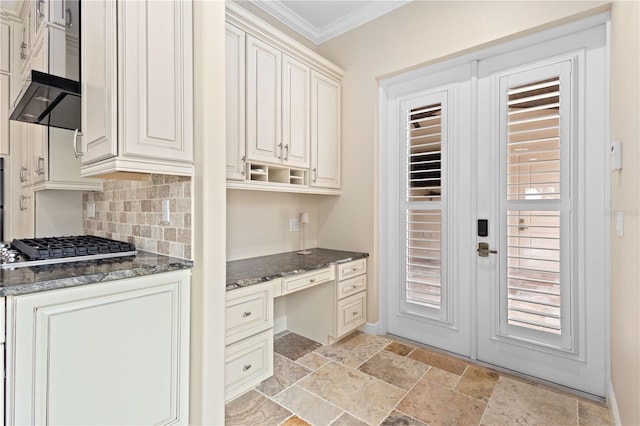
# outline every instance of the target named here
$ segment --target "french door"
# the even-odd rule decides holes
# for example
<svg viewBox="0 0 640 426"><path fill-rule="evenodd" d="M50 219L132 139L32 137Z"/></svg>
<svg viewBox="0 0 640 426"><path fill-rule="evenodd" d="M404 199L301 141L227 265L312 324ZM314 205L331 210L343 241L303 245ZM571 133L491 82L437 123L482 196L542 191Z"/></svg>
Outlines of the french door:
<svg viewBox="0 0 640 426"><path fill-rule="evenodd" d="M384 222L382 259L390 260L380 276L387 283L386 320L387 332L597 395L605 396L606 370L606 332L608 205L606 109L606 37L605 24L550 39L498 52L452 67L442 67L423 76L387 86L387 138L397 142L386 145L386 164L397 163L397 167L382 168L387 181L381 188Z"/></svg>

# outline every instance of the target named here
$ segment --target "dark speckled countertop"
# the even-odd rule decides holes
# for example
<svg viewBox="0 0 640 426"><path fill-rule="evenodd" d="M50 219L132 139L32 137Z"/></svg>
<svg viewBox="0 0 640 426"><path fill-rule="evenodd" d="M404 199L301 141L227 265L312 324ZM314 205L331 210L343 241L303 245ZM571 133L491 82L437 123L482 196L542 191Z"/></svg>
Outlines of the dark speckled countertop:
<svg viewBox="0 0 640 426"><path fill-rule="evenodd" d="M39 266L0 270L0 296L18 295L50 290L136 277L159 273L191 268L194 266L192 261L147 252L139 251L137 255L127 257Z"/></svg>
<svg viewBox="0 0 640 426"><path fill-rule="evenodd" d="M295 252L291 252L231 261L227 262L226 272L227 270L226 289L231 290L256 284L287 276L324 268L330 265L347 262L368 257L368 253L351 252L319 248L307 249L313 253L306 255L300 255Z"/></svg>

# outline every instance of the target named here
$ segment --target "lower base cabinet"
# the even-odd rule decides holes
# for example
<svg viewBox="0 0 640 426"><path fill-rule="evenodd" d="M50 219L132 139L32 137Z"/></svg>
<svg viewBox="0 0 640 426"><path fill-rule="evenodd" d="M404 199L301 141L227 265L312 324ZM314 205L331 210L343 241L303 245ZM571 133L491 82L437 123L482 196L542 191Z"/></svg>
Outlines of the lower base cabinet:
<svg viewBox="0 0 640 426"><path fill-rule="evenodd" d="M189 372L190 270L182 270L71 288L7 297L6 424L152 424L159 425L188 424Z"/></svg>

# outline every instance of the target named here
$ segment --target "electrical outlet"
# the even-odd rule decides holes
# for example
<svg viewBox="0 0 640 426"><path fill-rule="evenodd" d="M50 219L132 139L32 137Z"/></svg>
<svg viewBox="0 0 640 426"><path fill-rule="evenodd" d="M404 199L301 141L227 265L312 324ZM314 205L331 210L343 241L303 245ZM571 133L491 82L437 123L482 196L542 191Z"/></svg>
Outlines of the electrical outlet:
<svg viewBox="0 0 640 426"><path fill-rule="evenodd" d="M170 222L170 200L166 199L162 199L162 222L166 223Z"/></svg>
<svg viewBox="0 0 640 426"><path fill-rule="evenodd" d="M90 218L95 218L95 203L94 201L90 201L88 202L87 203L87 217Z"/></svg>
<svg viewBox="0 0 640 426"><path fill-rule="evenodd" d="M299 219L297 218L293 218L289 220L289 226L290 232L298 232L299 230Z"/></svg>

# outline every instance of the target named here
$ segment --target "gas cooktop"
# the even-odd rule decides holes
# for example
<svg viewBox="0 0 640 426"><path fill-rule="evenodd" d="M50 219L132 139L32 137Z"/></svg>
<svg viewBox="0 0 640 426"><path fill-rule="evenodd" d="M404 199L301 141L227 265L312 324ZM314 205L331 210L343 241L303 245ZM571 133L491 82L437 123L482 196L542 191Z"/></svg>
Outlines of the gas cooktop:
<svg viewBox="0 0 640 426"><path fill-rule="evenodd" d="M2 264L2 269L26 266L34 266L70 262L93 260L136 255L137 253L134 245L129 243L95 236L70 236L66 237L35 238L31 239L14 239L10 246L4 243L0 245Z"/></svg>

